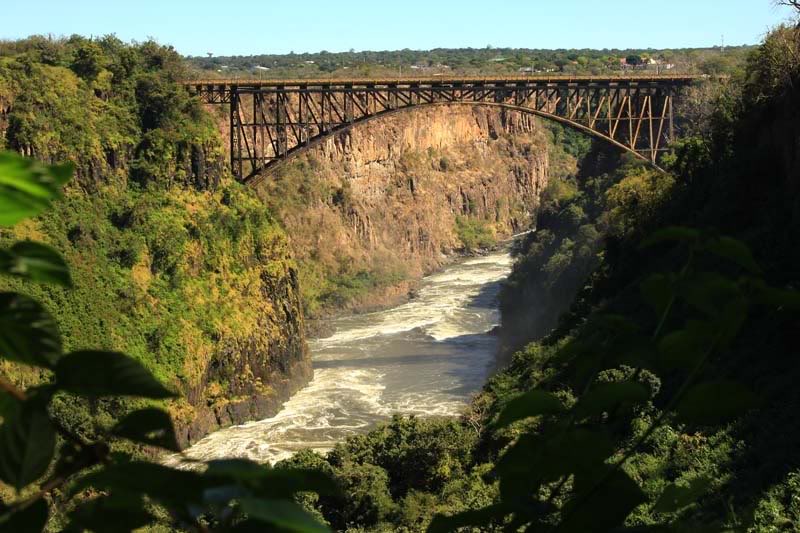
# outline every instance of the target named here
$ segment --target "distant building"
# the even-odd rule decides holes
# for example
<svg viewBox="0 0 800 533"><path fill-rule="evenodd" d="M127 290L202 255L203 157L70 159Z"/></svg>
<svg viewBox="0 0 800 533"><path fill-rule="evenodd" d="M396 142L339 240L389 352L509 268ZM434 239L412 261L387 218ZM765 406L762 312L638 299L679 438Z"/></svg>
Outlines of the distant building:
<svg viewBox="0 0 800 533"><path fill-rule="evenodd" d="M649 57L651 58L641 58L640 62L636 63L629 63L627 58L623 58L619 59L619 65L624 70L632 69L641 70L652 70L658 72L666 70L671 70L675 68L675 65L671 63L666 63L660 59Z"/></svg>

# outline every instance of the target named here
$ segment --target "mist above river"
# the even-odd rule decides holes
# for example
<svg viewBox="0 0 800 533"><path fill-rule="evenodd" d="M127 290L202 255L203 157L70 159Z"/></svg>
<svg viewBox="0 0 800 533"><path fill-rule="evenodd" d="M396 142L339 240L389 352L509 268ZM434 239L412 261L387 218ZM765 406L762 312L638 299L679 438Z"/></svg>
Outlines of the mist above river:
<svg viewBox="0 0 800 533"><path fill-rule="evenodd" d="M375 313L342 317L331 321L332 336L309 341L315 373L312 382L290 399L275 417L221 430L208 436L187 450L186 455L192 459L205 460L236 457L274 463L305 447L324 452L349 436L365 432L395 414L427 416L451 416L459 414L473 395L482 387L491 369L498 341L488 332L499 323L497 296L501 282L509 274L512 261L508 253L496 253L462 261L424 279L416 297L403 305Z"/></svg>

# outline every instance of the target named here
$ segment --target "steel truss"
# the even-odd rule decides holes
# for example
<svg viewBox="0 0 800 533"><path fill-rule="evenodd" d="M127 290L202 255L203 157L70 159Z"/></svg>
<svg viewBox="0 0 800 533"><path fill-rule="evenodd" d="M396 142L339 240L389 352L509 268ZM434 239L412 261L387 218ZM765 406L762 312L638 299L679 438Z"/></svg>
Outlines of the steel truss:
<svg viewBox="0 0 800 533"><path fill-rule="evenodd" d="M572 78L480 80L396 80L200 81L184 82L204 103L229 105L231 166L234 176L246 183L257 183L274 166L332 135L366 120L420 106L461 104L498 106L555 120L601 138L654 164L674 137L675 127L674 100L680 89L694 81L695 77L636 77L632 78Z"/></svg>

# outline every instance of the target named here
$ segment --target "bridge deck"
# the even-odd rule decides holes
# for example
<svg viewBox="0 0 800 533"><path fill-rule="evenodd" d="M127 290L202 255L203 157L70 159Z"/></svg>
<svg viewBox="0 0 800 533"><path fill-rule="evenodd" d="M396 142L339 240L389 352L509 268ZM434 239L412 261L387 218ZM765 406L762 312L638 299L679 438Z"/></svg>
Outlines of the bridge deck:
<svg viewBox="0 0 800 533"><path fill-rule="evenodd" d="M397 87L483 85L528 85L551 84L563 85L616 84L651 84L655 83L680 84L687 84L697 80L708 79L706 75L632 75L628 76L518 76L496 77L435 77L413 78L328 78L306 79L208 79L180 80L181 84L191 87L199 87L203 86L249 88L323 87L335 86L340 87Z"/></svg>

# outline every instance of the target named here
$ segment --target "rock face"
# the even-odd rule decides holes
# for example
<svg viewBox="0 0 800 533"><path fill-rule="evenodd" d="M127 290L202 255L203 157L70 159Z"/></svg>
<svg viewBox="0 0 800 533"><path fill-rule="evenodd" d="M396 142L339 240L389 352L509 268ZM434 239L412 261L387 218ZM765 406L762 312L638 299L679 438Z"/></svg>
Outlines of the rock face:
<svg viewBox="0 0 800 533"><path fill-rule="evenodd" d="M304 326L296 272L290 268L283 277L262 276L261 298L271 304L272 312L261 315L257 319L261 333L238 340L222 340L204 369L202 379L188 390L187 399L192 406L192 417L178 426L178 438L182 445L194 442L216 429L249 421L263 419L276 415L284 402L312 378L313 372L305 341Z"/></svg>
<svg viewBox="0 0 800 533"><path fill-rule="evenodd" d="M252 191L236 186L230 188L224 167L223 144L211 115L183 116L182 129L141 131L135 111L117 101L94 103L99 96L66 68L42 67L53 83L36 81L33 86L48 85L51 97L33 99L21 88L7 83L9 73L0 64L0 148L7 147L46 162L73 160L76 170L63 201L40 217L5 231L2 239L36 239L57 247L70 265L75 287L70 291L26 289L54 313L68 351L90 347L122 351L144 363L161 381L180 393L180 398L167 403L182 446L188 444L221 427L276 415L283 402L313 377L306 344L298 275L285 234ZM115 420L131 408L126 402L103 403L104 414ZM13 377L35 383L48 377L13 369ZM3 277L0 290L16 288ZM79 420L83 414L71 409L69 420ZM80 116L80 128L69 120Z"/></svg>
<svg viewBox="0 0 800 533"><path fill-rule="evenodd" d="M456 106L419 108L357 126L335 136L306 155L291 162L261 185L260 193L285 226L296 258L301 263L301 285L324 286L324 279L369 278L370 291L345 291L345 296L322 302L357 309L389 304L406 295L412 281L441 266L455 253L464 251L468 233L476 228L500 240L529 227L547 179L548 158L546 134L534 117L489 107Z"/></svg>

